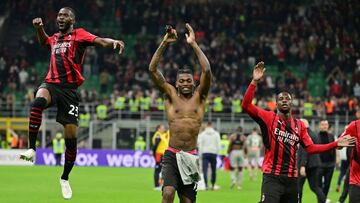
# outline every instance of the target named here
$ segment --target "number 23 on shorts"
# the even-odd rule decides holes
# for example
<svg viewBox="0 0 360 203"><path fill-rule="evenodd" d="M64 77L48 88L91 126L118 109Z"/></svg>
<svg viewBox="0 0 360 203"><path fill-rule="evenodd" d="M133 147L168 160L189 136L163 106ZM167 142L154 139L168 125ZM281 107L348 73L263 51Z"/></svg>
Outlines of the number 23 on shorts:
<svg viewBox="0 0 360 203"><path fill-rule="evenodd" d="M70 112L69 110L68 114L78 117L78 106L72 105L71 103L70 108Z"/></svg>

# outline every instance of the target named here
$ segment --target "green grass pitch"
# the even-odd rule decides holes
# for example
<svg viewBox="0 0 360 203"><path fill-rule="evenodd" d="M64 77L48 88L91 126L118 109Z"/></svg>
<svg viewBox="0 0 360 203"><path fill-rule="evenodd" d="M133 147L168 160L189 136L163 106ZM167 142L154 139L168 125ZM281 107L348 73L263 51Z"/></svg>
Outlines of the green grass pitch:
<svg viewBox="0 0 360 203"><path fill-rule="evenodd" d="M78 203L91 203L96 202L100 203L109 202L124 203L161 202L161 192L157 191L153 191L153 169L137 168L116 168L94 167L74 167L70 177L70 181L73 191L73 198L67 202ZM49 203L66 202L62 197L60 191L59 178L62 171L62 167L33 166L34 167L0 166L0 202L5 203ZM261 175L256 182L251 182L246 174L244 179L243 190L229 189L230 180L228 173L218 170L218 179L217 183L221 188L216 191L199 191L197 197L197 202L204 203L228 203L232 202L247 203L257 203L260 198ZM317 203L315 196L309 189L307 182L305 188L303 200L304 203ZM341 193L335 193L335 188L338 172L336 172L333 178L329 196L332 201L336 202ZM175 202L179 202L176 197Z"/></svg>

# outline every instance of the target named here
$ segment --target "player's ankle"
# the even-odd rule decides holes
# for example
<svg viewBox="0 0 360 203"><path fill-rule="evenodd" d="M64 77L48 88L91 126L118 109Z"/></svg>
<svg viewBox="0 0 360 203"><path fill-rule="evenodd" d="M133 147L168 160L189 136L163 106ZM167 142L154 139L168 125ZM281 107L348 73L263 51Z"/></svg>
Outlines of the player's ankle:
<svg viewBox="0 0 360 203"><path fill-rule="evenodd" d="M63 175L62 174L61 179L64 180L68 181L69 178L67 177L69 176Z"/></svg>

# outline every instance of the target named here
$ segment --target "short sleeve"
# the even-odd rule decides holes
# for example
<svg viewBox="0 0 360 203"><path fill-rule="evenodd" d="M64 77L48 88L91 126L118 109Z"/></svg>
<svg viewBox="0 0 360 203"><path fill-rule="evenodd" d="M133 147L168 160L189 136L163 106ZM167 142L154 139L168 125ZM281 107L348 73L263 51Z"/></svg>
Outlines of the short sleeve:
<svg viewBox="0 0 360 203"><path fill-rule="evenodd" d="M156 133L155 136L155 138L161 138L161 137L160 133Z"/></svg>
<svg viewBox="0 0 360 203"><path fill-rule="evenodd" d="M347 135L356 136L357 132L356 134L356 124L355 122L357 121L352 121L354 122L351 122L345 130L340 136L341 137Z"/></svg>
<svg viewBox="0 0 360 203"><path fill-rule="evenodd" d="M46 45L51 45L54 39L54 35L47 37L46 41L45 42Z"/></svg>
<svg viewBox="0 0 360 203"><path fill-rule="evenodd" d="M76 39L77 41L86 43L91 44L93 44L94 40L99 36L94 35L82 28L78 28L80 29L77 29L76 36L77 34Z"/></svg>
<svg viewBox="0 0 360 203"><path fill-rule="evenodd" d="M301 139L300 141L301 145L305 148L310 145L314 144L311 138L308 133L306 128L303 123L303 122L300 121L299 124L300 122L300 139Z"/></svg>

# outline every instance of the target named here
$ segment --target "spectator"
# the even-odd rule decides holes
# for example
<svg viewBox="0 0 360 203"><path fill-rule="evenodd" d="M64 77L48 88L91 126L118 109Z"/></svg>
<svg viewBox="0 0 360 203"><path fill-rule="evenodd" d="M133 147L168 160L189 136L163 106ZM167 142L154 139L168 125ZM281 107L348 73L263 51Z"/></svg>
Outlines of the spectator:
<svg viewBox="0 0 360 203"><path fill-rule="evenodd" d="M24 91L26 87L27 81L28 83L29 76L28 72L24 69L26 68L22 68L19 73L19 77L18 75L20 84L20 90Z"/></svg>
<svg viewBox="0 0 360 203"><path fill-rule="evenodd" d="M56 162L56 166L60 166L61 164L61 157L65 150L65 141L62 134L63 133L57 132L54 139L52 140L53 150L53 154L54 152Z"/></svg>
<svg viewBox="0 0 360 203"><path fill-rule="evenodd" d="M103 94L107 92L108 92L108 86L110 78L110 75L106 67L100 74L99 78L100 88L100 92Z"/></svg>
<svg viewBox="0 0 360 203"><path fill-rule="evenodd" d="M327 197L329 191L330 185L332 178L336 162L336 150L334 149L324 153L320 154L321 165L319 175L319 186L321 187L324 194ZM320 140L320 144L325 144L333 142L335 139L334 135L329 132L329 124L327 120L321 120L319 126L320 131L318 135L318 136Z"/></svg>

